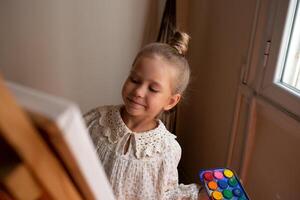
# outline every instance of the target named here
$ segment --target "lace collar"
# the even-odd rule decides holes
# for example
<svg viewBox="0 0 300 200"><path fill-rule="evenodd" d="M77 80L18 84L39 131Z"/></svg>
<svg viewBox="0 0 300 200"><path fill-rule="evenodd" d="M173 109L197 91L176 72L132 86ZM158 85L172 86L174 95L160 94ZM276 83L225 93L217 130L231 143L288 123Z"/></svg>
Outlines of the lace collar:
<svg viewBox="0 0 300 200"><path fill-rule="evenodd" d="M144 132L139 133L132 131L127 127L122 118L120 113L121 105L119 106L109 106L108 109L104 109L100 111L101 116L99 119L99 124L104 128L103 133L108 139L109 142L113 144L118 142L120 138L128 134L133 134L135 141L133 147L135 151L135 156L139 159L141 158L152 157L154 154L161 153L165 147L165 138L169 136L176 138L176 135L170 134L162 122L158 119L158 126L151 130Z"/></svg>

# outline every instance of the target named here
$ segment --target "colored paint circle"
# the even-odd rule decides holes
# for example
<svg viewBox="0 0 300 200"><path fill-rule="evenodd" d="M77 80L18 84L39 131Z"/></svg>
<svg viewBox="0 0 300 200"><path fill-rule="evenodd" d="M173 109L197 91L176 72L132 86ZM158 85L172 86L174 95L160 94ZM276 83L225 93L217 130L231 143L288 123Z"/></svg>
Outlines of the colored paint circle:
<svg viewBox="0 0 300 200"><path fill-rule="evenodd" d="M233 172L231 170L227 169L225 169L223 173L224 173L225 177L229 178L233 177Z"/></svg>
<svg viewBox="0 0 300 200"><path fill-rule="evenodd" d="M217 179L220 179L224 178L223 173L219 171L215 171L214 173L214 177Z"/></svg>
<svg viewBox="0 0 300 200"><path fill-rule="evenodd" d="M241 197L242 195L242 191L238 188L234 188L236 189L232 189L234 190L232 191L234 195L234 196Z"/></svg>
<svg viewBox="0 0 300 200"><path fill-rule="evenodd" d="M223 197L222 193L218 191L214 191L212 194L213 199L216 200L221 200Z"/></svg>
<svg viewBox="0 0 300 200"><path fill-rule="evenodd" d="M239 197L238 200L247 200L244 196L243 197Z"/></svg>
<svg viewBox="0 0 300 200"><path fill-rule="evenodd" d="M230 190L226 189L224 191L223 189L223 193L222 191L224 197L227 199L231 199L233 196L232 192Z"/></svg>
<svg viewBox="0 0 300 200"><path fill-rule="evenodd" d="M210 181L208 184L209 189L214 190L216 190L218 187L217 183L214 181Z"/></svg>
<svg viewBox="0 0 300 200"><path fill-rule="evenodd" d="M232 187L236 187L234 186L238 185L238 183L235 177L233 177L228 180L228 184Z"/></svg>
<svg viewBox="0 0 300 200"><path fill-rule="evenodd" d="M226 189L228 186L227 182L223 180L219 180L218 182L218 186L222 189Z"/></svg>
<svg viewBox="0 0 300 200"><path fill-rule="evenodd" d="M212 181L213 180L213 176L212 172L208 171L210 172L205 172L203 175L204 179L207 181Z"/></svg>

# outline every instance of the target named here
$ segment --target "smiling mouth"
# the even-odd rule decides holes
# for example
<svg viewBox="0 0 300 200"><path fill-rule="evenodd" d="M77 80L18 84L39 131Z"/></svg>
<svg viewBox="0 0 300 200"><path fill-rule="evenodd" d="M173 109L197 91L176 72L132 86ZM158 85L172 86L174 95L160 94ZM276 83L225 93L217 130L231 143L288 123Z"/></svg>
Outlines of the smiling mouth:
<svg viewBox="0 0 300 200"><path fill-rule="evenodd" d="M144 108L144 105L133 100L129 98L127 98L130 103L136 105L143 106Z"/></svg>

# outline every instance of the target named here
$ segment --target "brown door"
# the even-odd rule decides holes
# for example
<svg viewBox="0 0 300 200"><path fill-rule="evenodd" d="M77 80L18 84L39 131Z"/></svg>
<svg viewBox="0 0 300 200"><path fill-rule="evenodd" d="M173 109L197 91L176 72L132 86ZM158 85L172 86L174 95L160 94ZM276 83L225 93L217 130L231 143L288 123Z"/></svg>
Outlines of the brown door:
<svg viewBox="0 0 300 200"><path fill-rule="evenodd" d="M296 20L295 20L298 3L297 1L282 1L264 0L259 2L257 14L254 28L248 66L243 75L243 80L239 88L235 112L231 141L230 141L227 165L238 170L241 178L251 199L259 200L274 199L298 199L300 179L300 98L299 88L287 84L282 77L288 67L288 53L293 54L292 59L295 65L299 64L297 60L298 49L293 53L292 45L298 42L292 39L292 34L297 33ZM295 73L299 75L299 68L296 67L291 74Z"/></svg>

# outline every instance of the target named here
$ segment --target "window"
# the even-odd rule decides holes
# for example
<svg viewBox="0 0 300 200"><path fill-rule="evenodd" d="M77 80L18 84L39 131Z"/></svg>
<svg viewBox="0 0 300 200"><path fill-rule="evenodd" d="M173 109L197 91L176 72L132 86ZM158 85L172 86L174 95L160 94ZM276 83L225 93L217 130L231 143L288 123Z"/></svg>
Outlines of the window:
<svg viewBox="0 0 300 200"><path fill-rule="evenodd" d="M282 49L279 58L278 62L277 67L279 71L279 78L277 82L284 87L298 95L300 94L300 16L299 1L290 1L290 8L286 19L285 28L285 34L283 34L281 47ZM276 83L276 76L275 81Z"/></svg>
<svg viewBox="0 0 300 200"><path fill-rule="evenodd" d="M270 14L266 23L266 34L265 38L267 50L268 51L263 53L268 55L267 62L263 62L265 69L263 74L259 93L292 114L300 117L300 5L299 0L292 0L288 1L276 1L277 5L273 7L273 10L269 10Z"/></svg>

